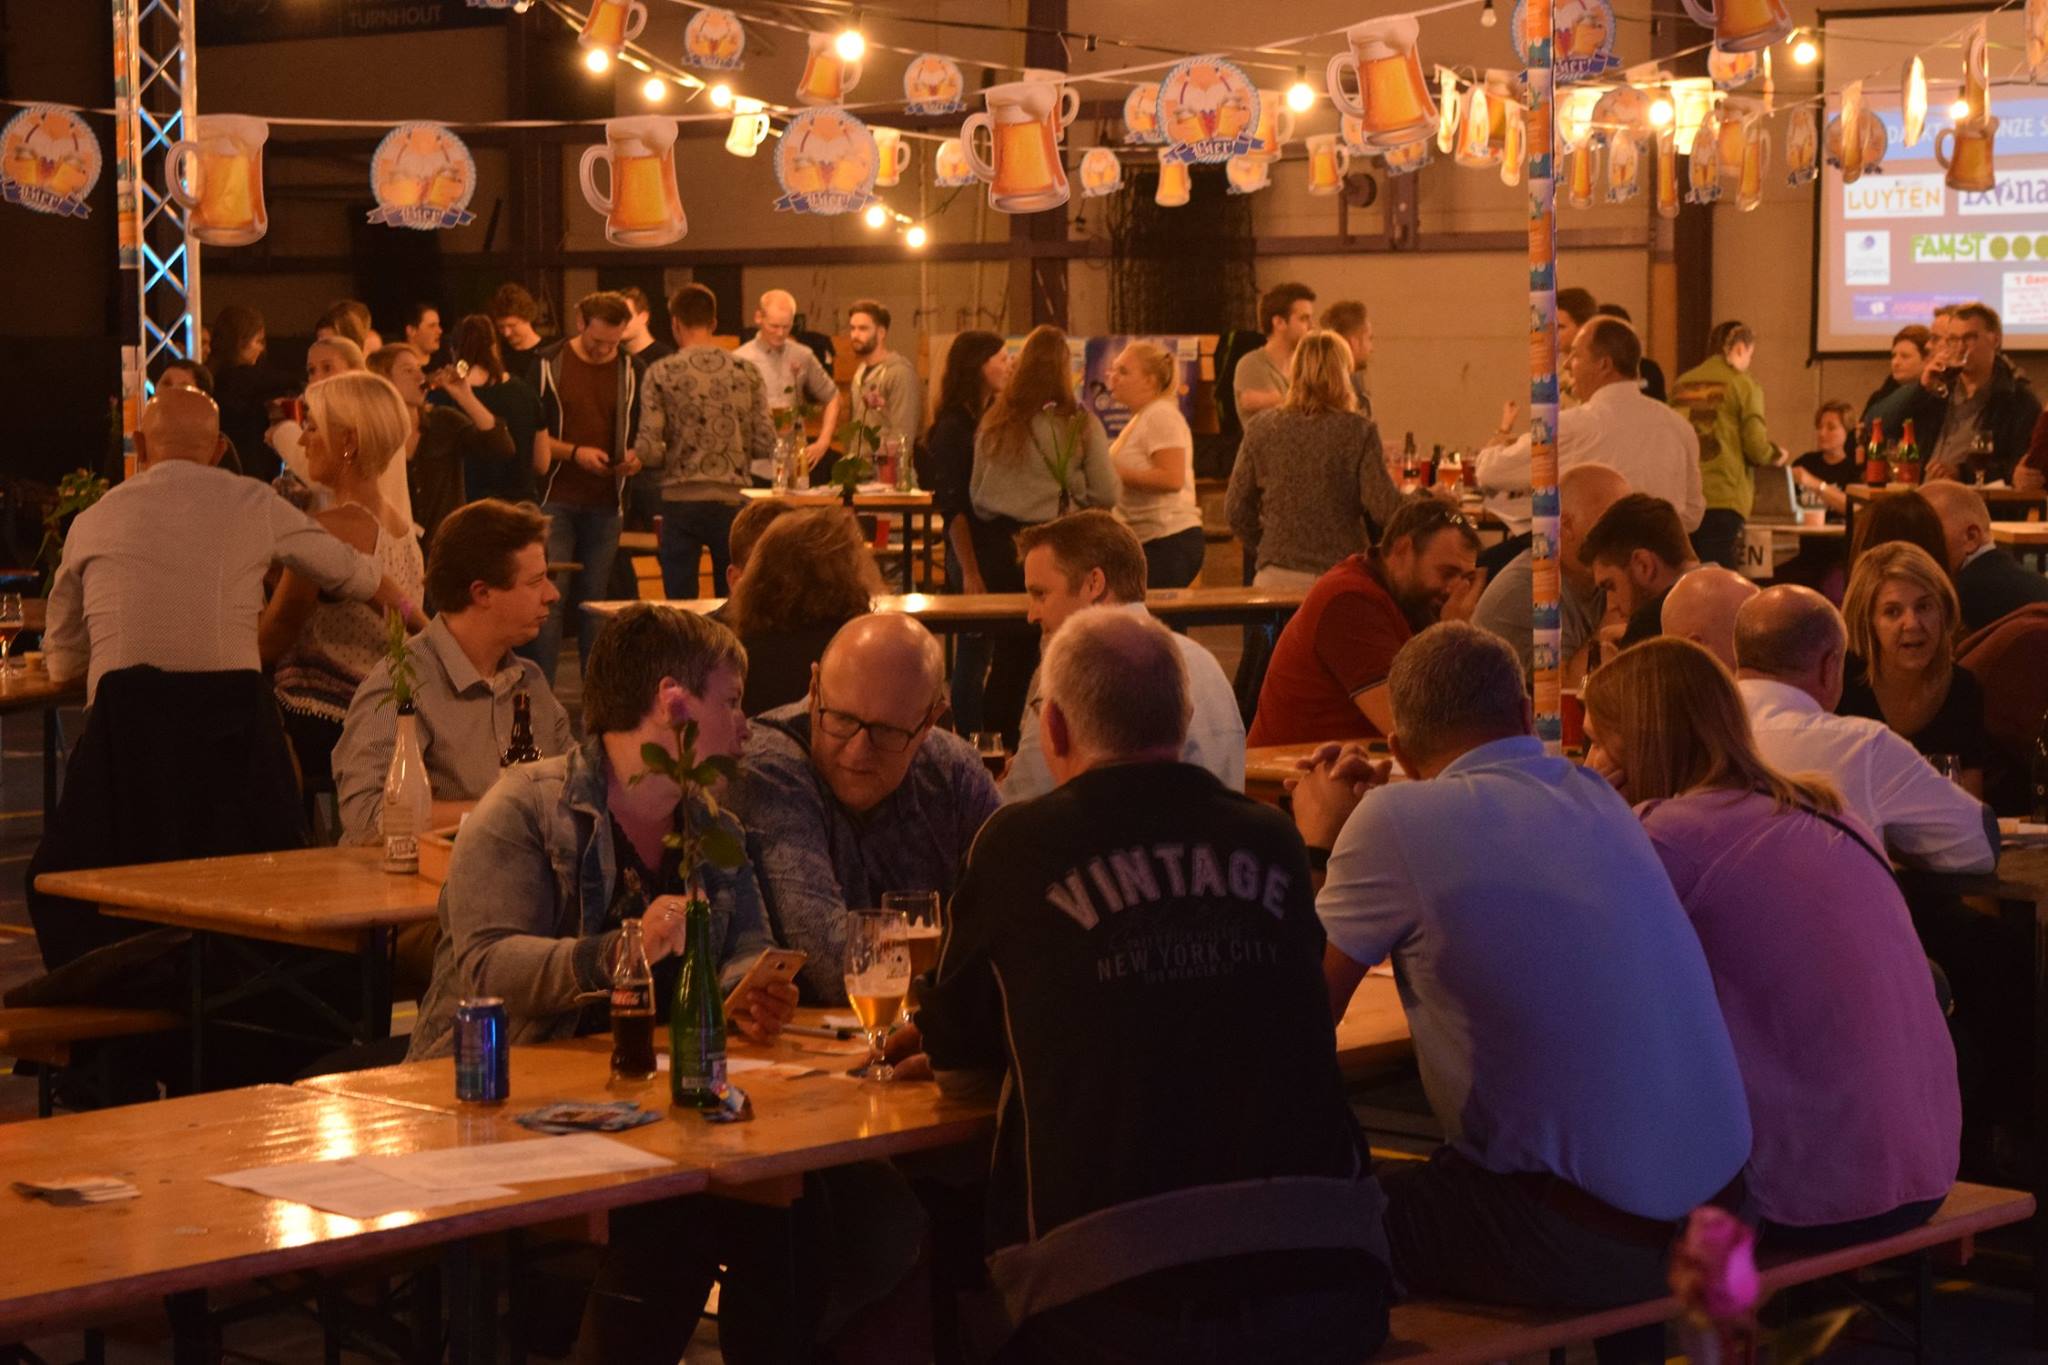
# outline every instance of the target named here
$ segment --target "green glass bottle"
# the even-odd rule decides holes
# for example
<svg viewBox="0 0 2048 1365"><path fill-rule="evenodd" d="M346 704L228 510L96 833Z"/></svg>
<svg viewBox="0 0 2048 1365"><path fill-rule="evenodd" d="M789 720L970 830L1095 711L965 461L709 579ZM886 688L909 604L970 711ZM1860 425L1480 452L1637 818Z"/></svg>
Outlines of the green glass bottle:
<svg viewBox="0 0 2048 1365"><path fill-rule="evenodd" d="M710 909L708 901L697 895L689 901L685 916L686 947L671 1015L671 1096L675 1106L702 1109L718 1109L726 1091L726 1022L711 944Z"/></svg>

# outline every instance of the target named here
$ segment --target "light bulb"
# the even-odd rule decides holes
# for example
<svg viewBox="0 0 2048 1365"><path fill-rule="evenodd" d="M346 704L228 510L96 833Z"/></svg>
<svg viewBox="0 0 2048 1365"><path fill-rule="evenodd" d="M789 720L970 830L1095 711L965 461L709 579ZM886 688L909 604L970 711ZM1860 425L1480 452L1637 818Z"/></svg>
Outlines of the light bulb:
<svg viewBox="0 0 2048 1365"><path fill-rule="evenodd" d="M669 84L659 76L650 76L642 86L642 95L649 103L660 103L668 96Z"/></svg>
<svg viewBox="0 0 2048 1365"><path fill-rule="evenodd" d="M1793 45L1792 58L1798 66L1811 66L1817 59L1820 53L1817 44L1810 38L1801 38Z"/></svg>
<svg viewBox="0 0 2048 1365"><path fill-rule="evenodd" d="M591 72L600 74L609 69L612 59L609 53L600 48L593 47L587 51L584 60L585 67Z"/></svg>
<svg viewBox="0 0 2048 1365"><path fill-rule="evenodd" d="M1662 128L1670 125L1674 117L1675 111L1672 101L1667 98L1660 97L1651 104L1648 113L1649 120L1653 127Z"/></svg>
<svg viewBox="0 0 2048 1365"><path fill-rule="evenodd" d="M725 109L732 105L734 97L733 91L728 84L721 82L710 88L709 97L712 104L719 109Z"/></svg>
<svg viewBox="0 0 2048 1365"><path fill-rule="evenodd" d="M1969 117L1971 110L1968 99L1958 97L1948 109L1952 119L1961 120Z"/></svg>
<svg viewBox="0 0 2048 1365"><path fill-rule="evenodd" d="M1296 80L1288 87L1285 98L1287 107L1297 114L1305 113L1313 108L1316 97L1314 87L1307 81L1305 69L1297 68Z"/></svg>
<svg viewBox="0 0 2048 1365"><path fill-rule="evenodd" d="M866 40L857 26L850 26L838 34L835 40L835 53L844 61L850 63L859 61L863 57L866 46Z"/></svg>
<svg viewBox="0 0 2048 1365"><path fill-rule="evenodd" d="M881 229L889 220L889 212L885 207L878 203L869 206L864 212L863 221L871 229Z"/></svg>
<svg viewBox="0 0 2048 1365"><path fill-rule="evenodd" d="M1498 21L1498 17L1492 0L1485 0L1479 20L1482 27L1491 28L1495 27Z"/></svg>
<svg viewBox="0 0 2048 1365"><path fill-rule="evenodd" d="M905 242L911 249L921 249L926 246L928 239L927 229L922 224L913 224L905 231Z"/></svg>

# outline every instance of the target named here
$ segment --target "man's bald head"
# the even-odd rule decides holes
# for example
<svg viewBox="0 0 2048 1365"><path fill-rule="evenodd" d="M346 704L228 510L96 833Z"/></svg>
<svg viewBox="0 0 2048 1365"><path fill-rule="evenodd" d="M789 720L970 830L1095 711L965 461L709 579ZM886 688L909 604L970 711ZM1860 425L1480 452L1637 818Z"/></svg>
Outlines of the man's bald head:
<svg viewBox="0 0 2048 1365"><path fill-rule="evenodd" d="M196 389L183 387L162 387L143 411L138 432L138 465L147 466L170 460L182 460L211 466L223 452L219 410L213 400Z"/></svg>
<svg viewBox="0 0 2048 1365"><path fill-rule="evenodd" d="M810 699L810 755L813 766L846 810L859 814L875 808L902 784L940 710L944 675L943 651L931 633L913 618L897 613L875 613L854 618L833 637L814 673Z"/></svg>
<svg viewBox="0 0 2048 1365"><path fill-rule="evenodd" d="M1976 491L1954 480L1935 480L1922 485L1920 493L1933 509L1941 522L1946 553L1946 567L1951 575L1959 571L1964 561L1984 546L1992 543L1991 514L1985 501Z"/></svg>
<svg viewBox="0 0 2048 1365"><path fill-rule="evenodd" d="M793 315L797 307L796 299L790 292L782 289L771 289L761 295L758 306L765 312L786 312Z"/></svg>
<svg viewBox="0 0 2048 1365"><path fill-rule="evenodd" d="M1632 491L1625 477L1611 466L1597 462L1583 462L1563 471L1559 481L1560 515L1559 538L1560 563L1561 571L1583 590L1590 591L1591 575L1578 559L1579 544L1585 533L1616 502Z"/></svg>
<svg viewBox="0 0 2048 1365"><path fill-rule="evenodd" d="M1662 634L1687 639L1703 646L1732 671L1738 666L1735 645L1736 618L1741 607L1760 592L1754 582L1722 566L1704 566L1681 577L1668 594L1661 609Z"/></svg>
<svg viewBox="0 0 2048 1365"><path fill-rule="evenodd" d="M1839 613L1825 597L1809 588L1795 585L1779 585L1763 591L1742 605L1736 614L1735 651L1740 675L1788 683L1808 692L1830 712L1840 699L1846 631Z"/></svg>
<svg viewBox="0 0 2048 1365"><path fill-rule="evenodd" d="M819 662L822 679L828 687L841 676L854 673L887 678L900 693L936 700L944 684L944 651L930 631L911 616L891 612L866 614L851 621L835 634Z"/></svg>

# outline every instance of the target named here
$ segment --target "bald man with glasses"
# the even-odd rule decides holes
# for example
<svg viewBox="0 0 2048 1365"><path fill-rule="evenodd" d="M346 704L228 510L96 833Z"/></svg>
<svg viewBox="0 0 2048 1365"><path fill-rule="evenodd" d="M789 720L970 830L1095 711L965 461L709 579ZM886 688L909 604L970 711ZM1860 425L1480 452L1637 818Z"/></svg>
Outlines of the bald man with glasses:
<svg viewBox="0 0 2048 1365"><path fill-rule="evenodd" d="M839 631L815 667L807 699L756 717L746 747L735 805L749 835L777 941L810 955L798 979L807 1003L844 1004L845 915L848 908L879 906L883 893L931 891L950 899L960 866L977 832L1001 799L974 747L936 724L943 708L944 664L939 642L919 623L902 614L880 613L856 618Z"/></svg>

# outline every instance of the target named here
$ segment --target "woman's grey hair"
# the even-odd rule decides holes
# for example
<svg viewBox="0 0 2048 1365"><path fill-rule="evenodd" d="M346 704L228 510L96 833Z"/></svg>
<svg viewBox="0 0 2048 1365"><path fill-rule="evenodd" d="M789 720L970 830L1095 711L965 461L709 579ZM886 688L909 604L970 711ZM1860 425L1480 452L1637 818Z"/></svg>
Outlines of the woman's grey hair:
<svg viewBox="0 0 2048 1365"><path fill-rule="evenodd" d="M1428 627L1403 646L1394 659L1388 681L1396 731L1406 752L1422 760L1446 753L1455 747L1528 732L1524 674L1513 648L1498 636L1464 622L1443 622Z"/></svg>
<svg viewBox="0 0 2048 1365"><path fill-rule="evenodd" d="M1085 608L1063 623L1046 648L1041 675L1043 700L1057 703L1077 744L1099 753L1115 756L1184 745L1191 709L1185 666L1172 634L1152 616L1115 606Z"/></svg>

